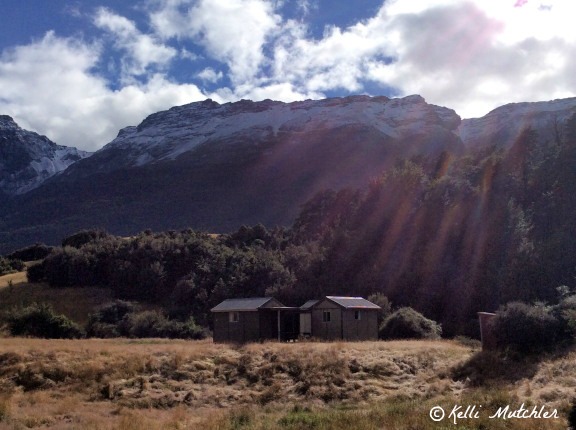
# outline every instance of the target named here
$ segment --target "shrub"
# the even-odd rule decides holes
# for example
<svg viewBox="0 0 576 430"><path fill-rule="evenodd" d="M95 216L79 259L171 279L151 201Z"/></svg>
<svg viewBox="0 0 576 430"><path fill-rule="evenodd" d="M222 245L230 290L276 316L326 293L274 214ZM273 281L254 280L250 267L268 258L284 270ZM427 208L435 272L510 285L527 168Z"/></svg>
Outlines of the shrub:
<svg viewBox="0 0 576 430"><path fill-rule="evenodd" d="M388 298L384 294L380 293L371 294L367 299L371 302L377 305L381 308L378 312L378 324L380 325L387 317L391 315L392 311L392 305Z"/></svg>
<svg viewBox="0 0 576 430"><path fill-rule="evenodd" d="M90 315L90 320L103 323L116 324L123 320L126 315L138 311L138 306L131 302L120 300L116 300L114 301L103 305L98 308L95 313Z"/></svg>
<svg viewBox="0 0 576 430"><path fill-rule="evenodd" d="M27 278L28 282L34 283L35 282L41 282L45 280L45 271L44 264L42 263L38 263L32 265L27 268Z"/></svg>
<svg viewBox="0 0 576 430"><path fill-rule="evenodd" d="M124 322L130 337L142 338L149 337L159 337L160 327L165 318L157 311L143 311L143 312L128 314Z"/></svg>
<svg viewBox="0 0 576 430"><path fill-rule="evenodd" d="M88 321L86 330L89 337L110 338L130 335L121 323L127 315L136 312L138 308L134 303L121 300L116 301L105 304L98 308L95 313L91 314Z"/></svg>
<svg viewBox="0 0 576 430"><path fill-rule="evenodd" d="M7 256L7 258L12 259L18 259L26 262L40 260L46 257L52 251L53 247L48 246L44 244L38 243L28 247L17 250Z"/></svg>
<svg viewBox="0 0 576 430"><path fill-rule="evenodd" d="M193 318L191 316L189 319L183 322L175 320L166 320L161 331L162 337L187 339L203 339L207 337L207 333L201 326L197 325Z"/></svg>
<svg viewBox="0 0 576 430"><path fill-rule="evenodd" d="M521 302L511 302L498 310L493 321L493 331L496 341L497 346L502 349L509 348L523 353L534 352L538 352L553 347L559 339L559 335L561 331L561 323L558 318L554 315L551 309L541 305L531 305Z"/></svg>
<svg viewBox="0 0 576 430"><path fill-rule="evenodd" d="M113 324L94 322L87 326L86 332L88 337L98 338L103 339L107 339L120 337L124 336L119 330L118 324Z"/></svg>
<svg viewBox="0 0 576 430"><path fill-rule="evenodd" d="M168 319L163 313L156 311L139 311L137 306L129 302L117 300L103 306L90 316L87 326L87 333L88 337L110 338L122 336L126 337L139 338L157 337L164 338L201 339L206 337L204 330L191 318L184 322Z"/></svg>
<svg viewBox="0 0 576 430"><path fill-rule="evenodd" d="M109 234L102 230L82 230L62 240L62 247L70 246L75 248L79 248L88 243L101 239L105 238L109 236Z"/></svg>
<svg viewBox="0 0 576 430"><path fill-rule="evenodd" d="M573 342L576 335L576 295L565 296L555 309L555 316L559 319L562 326L561 334L562 338L568 341Z"/></svg>
<svg viewBox="0 0 576 430"><path fill-rule="evenodd" d="M50 339L70 339L83 337L84 333L79 326L65 316L60 314L56 314L49 305L43 304L34 304L27 307L11 311L7 317L7 326L12 336L29 336Z"/></svg>
<svg viewBox="0 0 576 430"><path fill-rule="evenodd" d="M95 257L93 253L88 252L83 249L79 249L69 246L62 248L56 248L43 262L44 280L54 287L70 287L79 286L96 285L98 281L98 274L95 265Z"/></svg>
<svg viewBox="0 0 576 430"><path fill-rule="evenodd" d="M24 270L25 266L21 260L17 259L11 259L0 257L0 276L7 274L18 272Z"/></svg>
<svg viewBox="0 0 576 430"><path fill-rule="evenodd" d="M408 339L412 338L417 339L435 339L440 338L442 330L439 324L432 320L428 319L418 312L409 307L404 307L397 310L384 320L380 328L380 337L386 339Z"/></svg>
<svg viewBox="0 0 576 430"><path fill-rule="evenodd" d="M157 311L144 311L127 315L122 324L123 324L131 337L141 338L150 337L173 338L200 339L205 337L203 330L197 326L192 318L185 322L167 319L163 314Z"/></svg>

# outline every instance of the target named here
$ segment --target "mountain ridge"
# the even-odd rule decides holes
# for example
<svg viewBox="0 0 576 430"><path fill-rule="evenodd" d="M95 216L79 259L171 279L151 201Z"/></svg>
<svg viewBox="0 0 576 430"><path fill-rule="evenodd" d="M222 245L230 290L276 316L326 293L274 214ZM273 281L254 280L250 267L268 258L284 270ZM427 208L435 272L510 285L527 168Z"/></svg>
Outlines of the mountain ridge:
<svg viewBox="0 0 576 430"><path fill-rule="evenodd" d="M91 155L91 153L74 148L57 145L45 136L41 136L36 133L20 128L13 118L7 115L0 115L0 191L7 195L18 195L23 194L39 186L49 178L63 171L75 162Z"/></svg>
<svg viewBox="0 0 576 430"><path fill-rule="evenodd" d="M294 219L300 206L321 190L362 187L380 175L398 159L421 155L432 157L446 151L460 154L464 147L454 131L460 120L455 111L426 103L420 95L397 99L356 96L346 98L286 103L269 101L259 102L243 101L221 105L210 100L172 108L149 116L139 126L122 129L116 139L89 157L72 164L63 172L50 178L40 187L12 199L0 212L0 242L5 248L37 241L56 243L66 235L83 228L101 227L124 236L148 228L156 230L191 227L216 232L231 231L243 224L289 225Z"/></svg>
<svg viewBox="0 0 576 430"><path fill-rule="evenodd" d="M165 230L191 227L216 232L232 231L243 224L288 225L294 220L300 206L321 190L363 187L395 164L396 160L420 156L433 165L444 153L458 155L473 148L493 145L510 148L526 125L547 130L556 123L556 131L561 133L559 123L576 112L576 98L555 101L503 105L482 118L462 120L453 110L427 103L420 95L394 99L386 97L354 96L287 103L269 100L257 102L246 100L222 104L209 99L151 114L138 125L121 129L117 137L91 156L80 159L26 191L13 194L0 209L0 252L38 241L56 243L66 235L85 228L100 227L117 234L130 235L145 229ZM46 146L56 145L44 137Z"/></svg>
<svg viewBox="0 0 576 430"><path fill-rule="evenodd" d="M511 103L506 104L494 109L482 117L478 118L463 119L457 130L458 134L467 147L481 147L496 143L504 147L509 148L526 128L531 128L538 132L541 142L550 141L558 141L560 131L558 126L566 121L571 116L576 113L576 97L572 98L558 99L548 101Z"/></svg>
<svg viewBox="0 0 576 430"><path fill-rule="evenodd" d="M107 156L108 169L113 169L117 166L140 166L159 161L172 160L205 144L238 140L238 136L246 136L255 141L277 139L280 135L288 133L305 133L357 123L369 124L384 135L394 139L400 139L411 134L429 134L436 131L428 129L431 123L449 131L454 131L460 122L460 117L451 109L427 104L421 96L414 95L399 99L390 99L386 97L353 96L318 100L310 100L287 103L269 100L257 102L246 100L230 103L220 104L210 99L175 107L149 115L139 125L122 128L115 139L96 152L97 160L104 152L117 151L112 160Z"/></svg>

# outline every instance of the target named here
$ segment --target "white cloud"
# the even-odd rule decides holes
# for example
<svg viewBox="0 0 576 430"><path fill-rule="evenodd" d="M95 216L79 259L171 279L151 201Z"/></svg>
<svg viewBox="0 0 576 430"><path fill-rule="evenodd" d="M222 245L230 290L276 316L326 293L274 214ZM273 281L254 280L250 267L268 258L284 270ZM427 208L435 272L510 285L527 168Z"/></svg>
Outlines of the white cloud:
<svg viewBox="0 0 576 430"><path fill-rule="evenodd" d="M183 47L180 51L180 58L185 59L192 61L202 60L202 57L184 48Z"/></svg>
<svg viewBox="0 0 576 430"><path fill-rule="evenodd" d="M227 88L218 90L213 98L218 101L223 102L235 101L239 99L262 100L266 99L279 100L287 102L309 99L319 99L323 97L323 93L303 90L289 83L273 83L256 87L249 85L245 85L237 87L233 91Z"/></svg>
<svg viewBox="0 0 576 430"><path fill-rule="evenodd" d="M575 48L573 32L562 25L557 29L551 20L553 11L540 11L536 5L513 8L513 2L439 1L439 6L430 5L416 13L399 13L394 9L407 2L397 1L388 8L384 5L382 22L387 29L396 35L396 42L390 46L394 48L397 61L389 66L376 63L371 64L370 75L373 79L393 85L406 93L419 93L426 97L428 101L453 108L464 117L484 115L488 110L504 103L518 101L544 100L575 95L576 89L570 82L572 73L563 65ZM568 13L568 3L559 1L555 15ZM416 8L421 2L415 0L411 5ZM545 26L541 31L534 29L539 26Z"/></svg>
<svg viewBox="0 0 576 430"><path fill-rule="evenodd" d="M229 69L229 77L234 84L241 84L257 76L261 67L266 60L263 49L269 38L279 27L282 18L274 12L274 4L265 0L165 0L157 3L157 8L151 15L151 22L158 34L167 39L174 37L181 39L191 39L202 46L210 57L226 64Z"/></svg>
<svg viewBox="0 0 576 430"><path fill-rule="evenodd" d="M576 92L573 61L576 48L576 28L571 21L576 11L576 3L564 0L550 1L548 7L542 8L542 2L530 1L519 7L514 7L514 1L419 0L388 0L373 18L344 29L336 27L329 28L322 39L316 40L307 37L306 31L287 21L284 26L286 34L275 42L272 82L291 82L299 92L311 91L320 92L342 89L352 92L362 92L366 84L371 82L394 88L401 94L420 93L430 102L453 108L464 117L483 115L491 109L507 102L539 100L573 96ZM289 24L295 27L288 31Z"/></svg>
<svg viewBox="0 0 576 430"><path fill-rule="evenodd" d="M77 40L61 38L50 32L42 40L4 52L0 57L0 86L2 90L0 97L0 111L14 117L20 126L45 134L57 143L89 150L95 150L115 137L121 127L138 124L147 114L179 104L201 100L206 98L194 84L175 84L159 74L150 76L145 84L130 84L116 91L110 89L104 79L95 74L94 69L101 53L101 46L97 44L88 44Z"/></svg>
<svg viewBox="0 0 576 430"><path fill-rule="evenodd" d="M210 68L206 68L199 73L197 75L202 81L210 83L215 83L222 79L223 78L223 74L221 71L217 72L214 69Z"/></svg>
<svg viewBox="0 0 576 430"><path fill-rule="evenodd" d="M317 0L313 1L309 0L296 0L296 4L297 10L301 12L303 16L307 16L312 10L316 10L319 6Z"/></svg>
<svg viewBox="0 0 576 430"><path fill-rule="evenodd" d="M371 28L369 24L360 23L346 30L335 27L330 28L326 33L324 38L318 41L301 37L302 32L297 30L291 33L294 37L286 36L275 48L275 79L280 81L286 79L299 85L309 91L325 91L335 89L343 89L353 92L362 90L361 80L366 78L366 61L373 57L387 55L386 36L377 32L377 28Z"/></svg>
<svg viewBox="0 0 576 430"><path fill-rule="evenodd" d="M142 34L137 28L135 23L121 16L116 14L105 8L100 8L97 12L94 21L96 26L107 31L113 35L115 46L124 52L122 63L123 78L129 81L133 76L146 74L152 65L164 69L168 66L171 60L175 58L178 54L177 50L161 43L150 35Z"/></svg>

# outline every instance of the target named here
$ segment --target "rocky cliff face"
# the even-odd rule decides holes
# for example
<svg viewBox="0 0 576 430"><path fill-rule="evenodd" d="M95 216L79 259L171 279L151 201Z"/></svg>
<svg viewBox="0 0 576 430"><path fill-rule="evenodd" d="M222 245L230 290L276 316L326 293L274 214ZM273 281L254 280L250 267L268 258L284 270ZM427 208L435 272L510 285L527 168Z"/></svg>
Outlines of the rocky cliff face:
<svg viewBox="0 0 576 430"><path fill-rule="evenodd" d="M62 171L75 162L90 155L90 153L72 148L57 145L46 137L20 128L10 116L0 115L0 191L8 195L16 195L25 193L41 185L45 180Z"/></svg>

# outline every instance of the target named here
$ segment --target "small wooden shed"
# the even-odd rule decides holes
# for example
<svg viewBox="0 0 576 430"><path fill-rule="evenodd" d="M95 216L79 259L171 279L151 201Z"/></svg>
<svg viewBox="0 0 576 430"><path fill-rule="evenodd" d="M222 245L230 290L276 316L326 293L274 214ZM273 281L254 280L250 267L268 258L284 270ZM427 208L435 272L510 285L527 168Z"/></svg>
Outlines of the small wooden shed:
<svg viewBox="0 0 576 430"><path fill-rule="evenodd" d="M381 308L377 305L361 297L327 296L310 306L311 324L311 336L316 338L328 340L378 340L378 312Z"/></svg>
<svg viewBox="0 0 576 430"><path fill-rule="evenodd" d="M236 343L256 342L269 339L282 340L297 337L298 333L297 320L297 314L298 308L287 307L272 297L257 297L255 298L247 298L227 299L211 309L214 316L214 327L213 336L214 342L221 343L227 342Z"/></svg>

